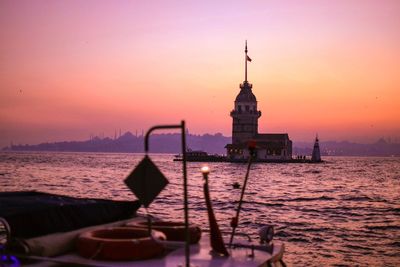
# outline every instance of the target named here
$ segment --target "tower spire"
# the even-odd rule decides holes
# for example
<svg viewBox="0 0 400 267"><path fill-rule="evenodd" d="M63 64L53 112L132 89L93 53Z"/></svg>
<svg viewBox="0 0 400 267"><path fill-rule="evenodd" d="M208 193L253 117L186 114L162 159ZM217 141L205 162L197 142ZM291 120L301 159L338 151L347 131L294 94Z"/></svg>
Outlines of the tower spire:
<svg viewBox="0 0 400 267"><path fill-rule="evenodd" d="M247 52L248 52L247 45L247 39L245 42L245 81L243 82L247 83L247 63L248 59Z"/></svg>
<svg viewBox="0 0 400 267"><path fill-rule="evenodd" d="M250 62L252 61L250 57L247 54L248 51L247 46L247 39L245 42L245 79L244 83L246 84L248 83L247 78L247 64L248 60Z"/></svg>

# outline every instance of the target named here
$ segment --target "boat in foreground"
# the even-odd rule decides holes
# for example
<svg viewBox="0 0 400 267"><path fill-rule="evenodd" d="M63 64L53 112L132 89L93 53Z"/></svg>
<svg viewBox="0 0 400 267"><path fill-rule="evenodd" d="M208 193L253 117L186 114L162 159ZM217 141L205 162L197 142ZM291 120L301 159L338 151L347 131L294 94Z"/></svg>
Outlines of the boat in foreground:
<svg viewBox="0 0 400 267"><path fill-rule="evenodd" d="M251 164L250 158L236 214L231 223L232 231L228 242L228 236L224 236L220 230L214 213L208 187L209 167L202 168L204 182L203 189L209 224L209 230L203 231L197 226L189 223L189 217L185 146L185 125L183 120L180 125L169 125L155 126L147 132L145 140L145 156L125 180L125 184L137 197L137 201L117 201L97 199L82 199L35 192L10 192L0 193L0 266L19 266L20 261L25 266L52 266L56 265L95 266L242 266L285 266L283 261L284 245L280 242L272 242L273 234L273 226L266 226L260 229L260 241L257 245L244 233L235 233L239 223L239 215ZM148 156L149 146L149 136L152 130L178 128L182 130L184 222L159 221L149 214L147 208L168 183L168 181ZM136 211L142 204L146 209L146 216L137 216ZM250 153L254 154L254 147L249 147ZM243 240L243 236L248 238Z"/></svg>
<svg viewBox="0 0 400 267"><path fill-rule="evenodd" d="M3 233L7 232L8 227L10 231L10 242L7 250L0 250L1 256L3 261L1 266L19 266L18 262L24 266L56 266L60 265L109 266L183 266L185 261L185 241L158 240L165 249L161 254L153 258L133 261L120 260L108 261L92 258L84 258L77 250L77 242L82 234L101 229L113 229L117 227L129 227L142 223L146 226L147 218L141 215L128 215L139 207L138 201L116 201L96 199L76 198L37 192L0 192L1 206L0 213L4 218ZM228 235L223 236L229 256L225 256L213 250L210 240L211 236L208 231L203 231L200 240L196 243L190 245L190 263L196 266L282 266L282 259L284 251L284 243L274 241L273 246L262 245L254 243L246 235L238 234L238 241L229 246L227 243ZM104 224L82 227L83 225L94 224L100 222ZM116 221L109 221L114 219L120 218Z"/></svg>

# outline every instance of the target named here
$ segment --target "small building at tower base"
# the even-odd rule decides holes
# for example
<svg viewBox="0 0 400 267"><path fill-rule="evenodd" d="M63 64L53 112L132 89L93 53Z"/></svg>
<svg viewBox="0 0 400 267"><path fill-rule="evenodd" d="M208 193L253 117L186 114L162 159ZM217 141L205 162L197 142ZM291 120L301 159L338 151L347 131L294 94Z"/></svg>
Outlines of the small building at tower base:
<svg viewBox="0 0 400 267"><path fill-rule="evenodd" d="M256 145L255 154L255 161L287 161L292 159L292 142L289 138L288 133L266 133L264 134L258 134L253 137L251 141L254 141ZM227 161L246 161L249 157L248 143L250 140L240 143L232 144L228 144L224 147L227 149Z"/></svg>

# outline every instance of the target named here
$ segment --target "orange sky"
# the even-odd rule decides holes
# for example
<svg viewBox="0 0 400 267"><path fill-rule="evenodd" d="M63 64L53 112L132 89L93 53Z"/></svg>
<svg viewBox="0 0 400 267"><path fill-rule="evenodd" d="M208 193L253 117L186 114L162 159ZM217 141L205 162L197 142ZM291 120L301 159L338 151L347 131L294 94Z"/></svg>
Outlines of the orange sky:
<svg viewBox="0 0 400 267"><path fill-rule="evenodd" d="M383 136L400 141L400 1L165 1L11 1L1 0L0 5L0 110L0 146L51 141L88 139L90 135L113 136L116 130L136 132L159 123L176 123L185 118L191 133L221 133L231 136L231 120L229 113L244 77L244 40L248 39L250 62L248 76L263 114L259 121L259 132L288 132L293 141L312 141L318 131L321 140L347 140L361 142L372 142Z"/></svg>

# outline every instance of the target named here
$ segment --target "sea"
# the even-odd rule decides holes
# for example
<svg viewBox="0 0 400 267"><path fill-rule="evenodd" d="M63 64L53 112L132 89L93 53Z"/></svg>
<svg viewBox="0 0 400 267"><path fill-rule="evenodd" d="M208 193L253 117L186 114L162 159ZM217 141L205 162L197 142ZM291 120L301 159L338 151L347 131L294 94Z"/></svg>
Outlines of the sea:
<svg viewBox="0 0 400 267"><path fill-rule="evenodd" d="M258 232L263 225L273 225L275 234L273 239L284 242L286 250L284 256L285 263L289 266L400 266L400 157L326 157L321 164L299 163L276 164L255 163L251 165L237 232L249 234L255 243L259 243ZM144 156L142 154L94 153L24 152L0 152L0 191L12 191L33 190L78 197L99 198L119 200L136 200L135 196L123 182ZM187 162L189 199L189 209L190 222L197 224L204 229L208 229L208 220L202 187L204 183L200 169L206 164L210 167L209 181L211 198L216 216L222 231L231 232L230 222L236 211L241 190L232 187L237 181L242 187L248 164L222 163L201 163ZM183 185L182 162L173 161L174 155L158 154L149 154L150 157L170 182L149 207L147 212L156 217L167 220L183 220ZM141 207L137 213L146 214L145 210ZM235 241L239 241L240 237L235 237Z"/></svg>

